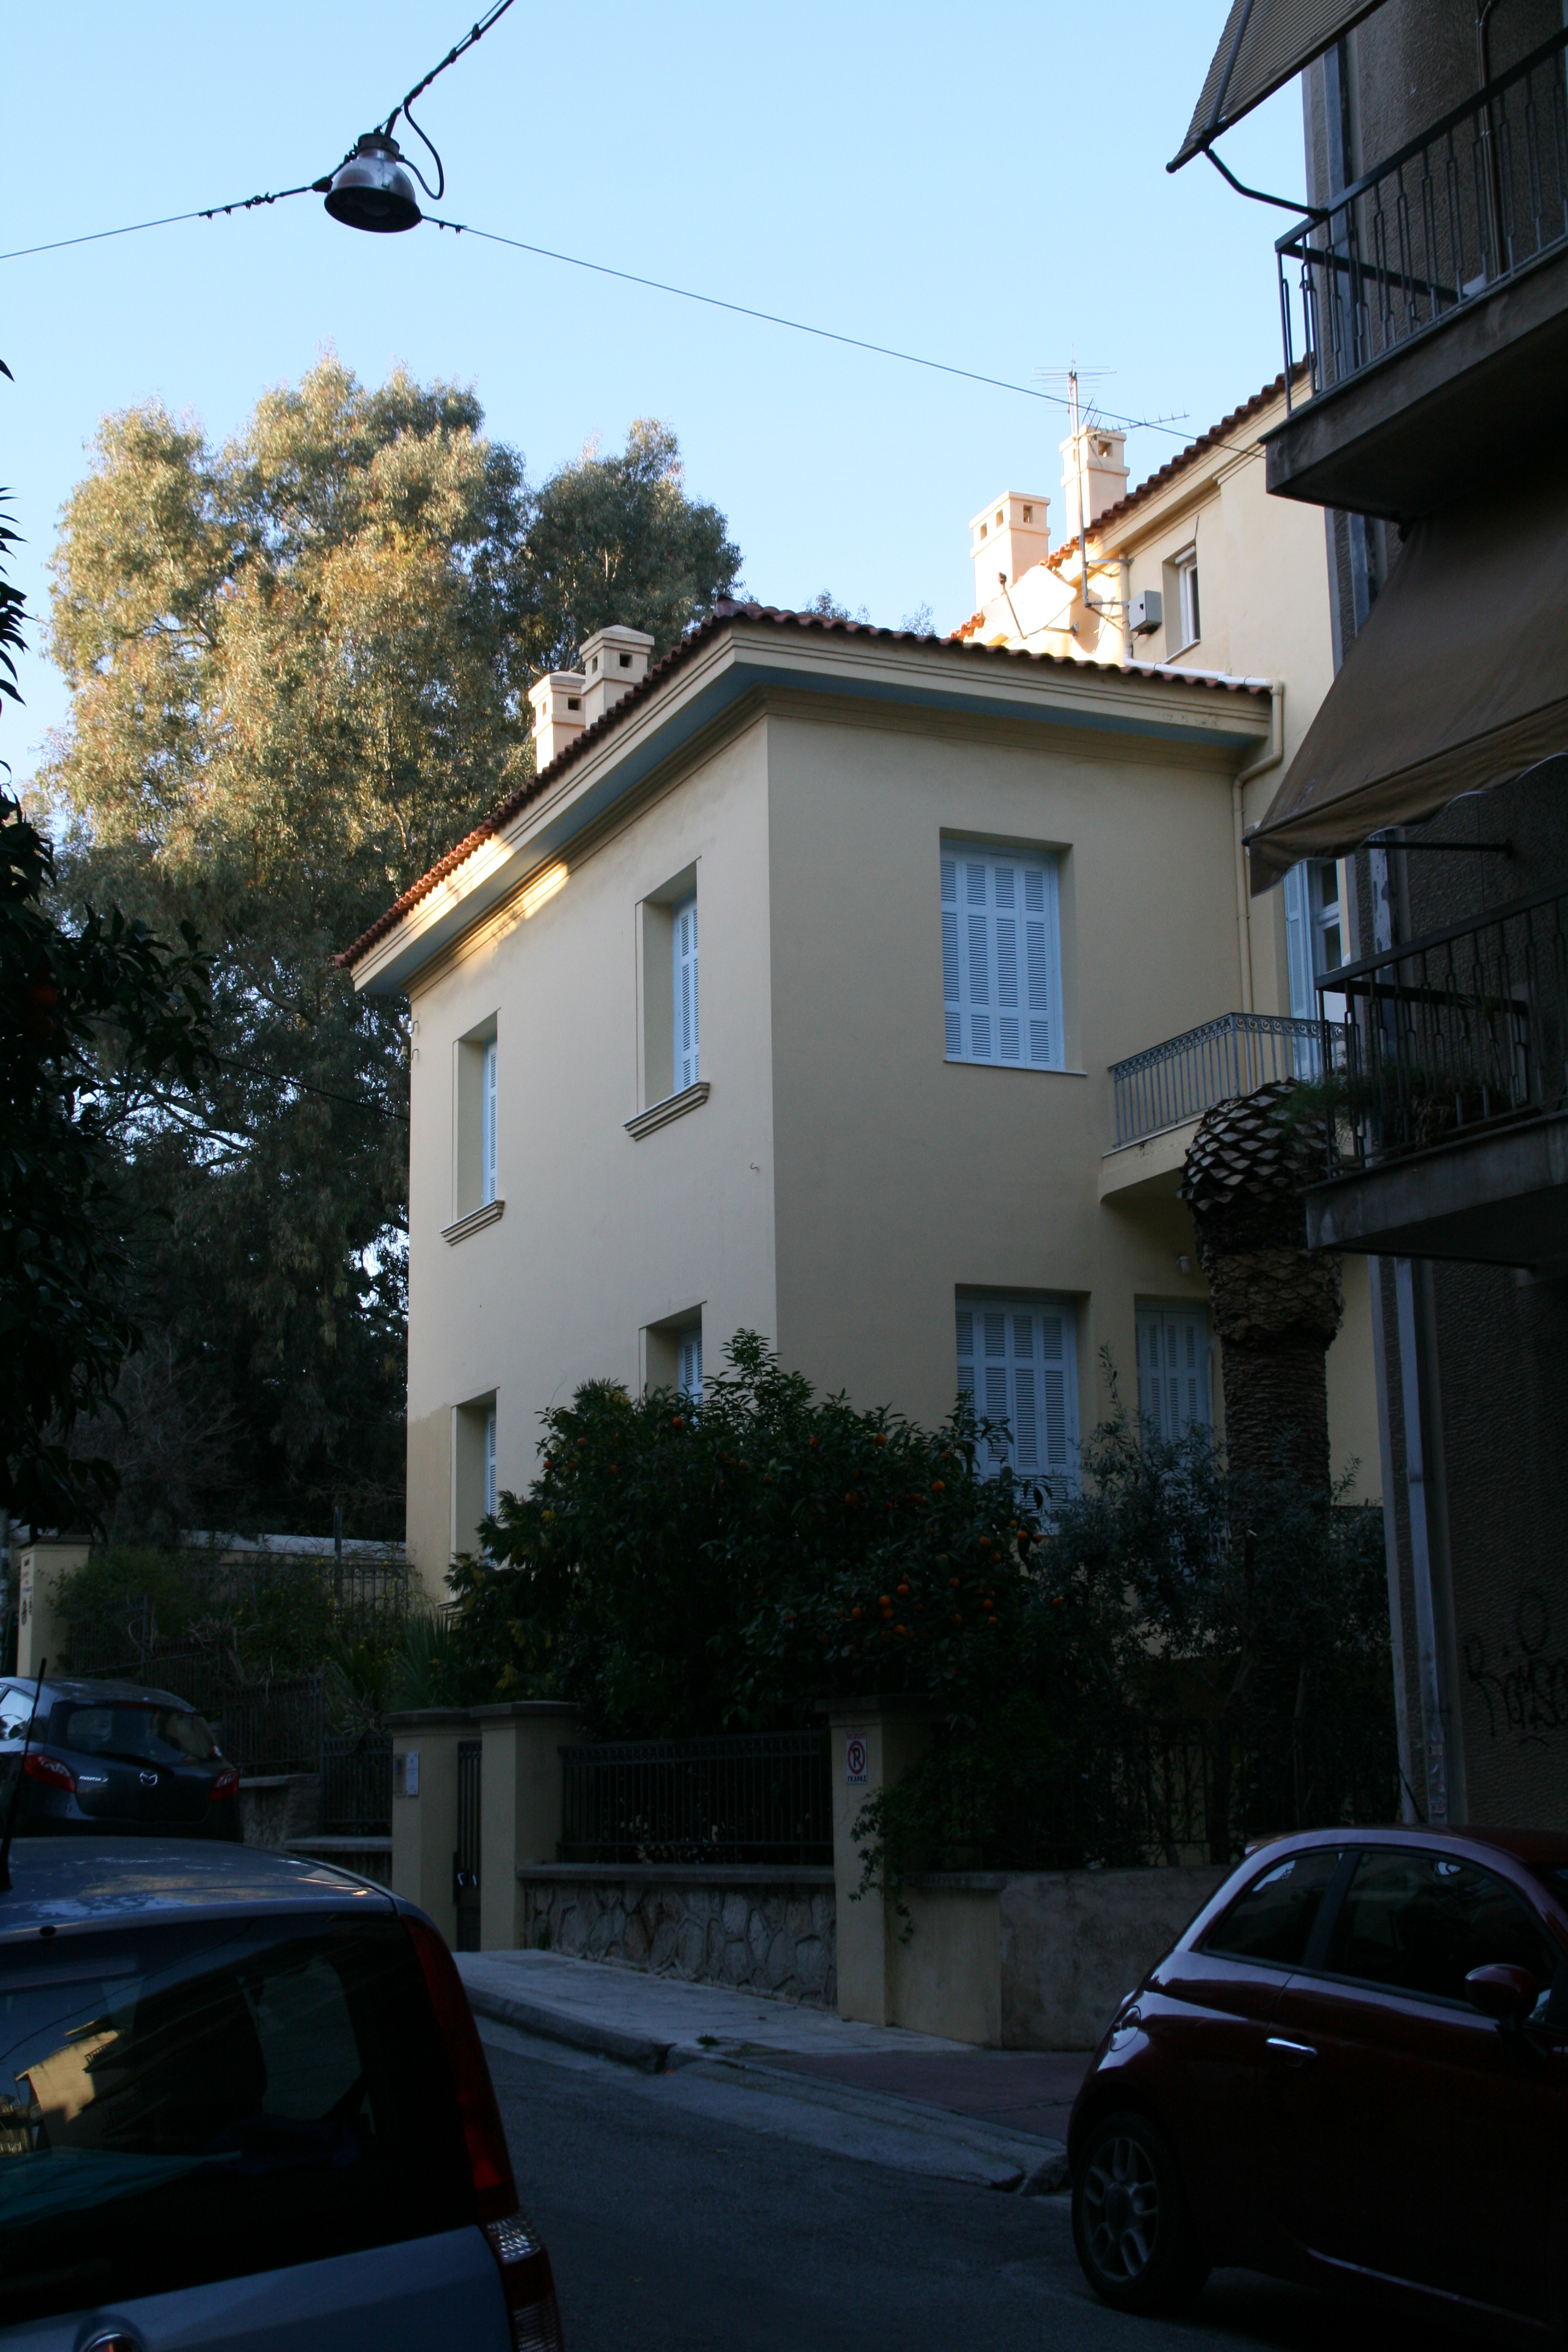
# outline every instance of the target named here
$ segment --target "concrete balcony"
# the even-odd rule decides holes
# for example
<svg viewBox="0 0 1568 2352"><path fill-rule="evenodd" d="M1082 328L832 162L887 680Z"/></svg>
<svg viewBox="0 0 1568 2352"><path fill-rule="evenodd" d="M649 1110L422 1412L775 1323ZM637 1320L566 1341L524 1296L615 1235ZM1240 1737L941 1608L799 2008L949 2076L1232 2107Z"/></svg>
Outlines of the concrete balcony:
<svg viewBox="0 0 1568 2352"><path fill-rule="evenodd" d="M1204 1114L1220 1102L1255 1090L1273 1078L1316 1078L1322 1069L1323 1031L1319 1021L1232 1012L1111 1066L1116 1113L1116 1145L1102 1158L1099 1189L1100 1202L1146 1187L1173 1193L1181 1178L1185 1154Z"/></svg>
<svg viewBox="0 0 1568 2352"><path fill-rule="evenodd" d="M1266 438L1268 491L1321 505L1405 521L1432 511L1492 478L1501 447L1522 452L1556 443L1568 358L1568 100L1564 82L1567 28L1353 184L1332 206L1302 219L1277 243L1288 386L1304 358L1313 396Z"/></svg>
<svg viewBox="0 0 1568 2352"><path fill-rule="evenodd" d="M1307 1194L1308 1233L1312 1246L1560 1271L1568 1265L1568 889L1528 898L1335 972L1331 987L1349 1005L1327 1180Z"/></svg>

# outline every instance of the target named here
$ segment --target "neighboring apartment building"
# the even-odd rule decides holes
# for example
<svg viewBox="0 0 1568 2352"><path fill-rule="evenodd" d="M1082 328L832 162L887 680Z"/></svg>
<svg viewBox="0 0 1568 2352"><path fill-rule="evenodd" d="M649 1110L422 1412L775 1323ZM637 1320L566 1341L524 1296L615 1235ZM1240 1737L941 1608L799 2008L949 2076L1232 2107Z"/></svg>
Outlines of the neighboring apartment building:
<svg viewBox="0 0 1568 2352"><path fill-rule="evenodd" d="M1301 356L1313 394L1268 434L1268 480L1279 504L1325 514L1337 676L1250 848L1255 892L1300 858L1342 860L1350 962L1323 1004L1343 1027L1347 1100L1331 1165L1308 1202L1313 1240L1364 1255L1371 1273L1397 1694L1411 1815L1561 1826L1568 1812L1568 476L1561 443L1568 351L1568 31L1560 0L1394 0L1301 12L1287 0L1237 0L1178 163L1302 68L1309 211L1278 240L1287 365Z"/></svg>
<svg viewBox="0 0 1568 2352"><path fill-rule="evenodd" d="M749 606L723 606L649 671L647 638L610 628L532 690L538 774L358 940L345 958L360 988L407 992L412 1006L408 1508L409 1549L434 1593L495 1493L532 1475L542 1412L595 1376L698 1390L738 1328L758 1328L816 1385L935 1422L963 1385L1010 1423L1018 1467L1071 1477L1078 1440L1110 1405L1101 1350L1115 1361L1125 1397L1173 1430L1218 1411L1205 1290L1176 1181L1197 1106L1235 1086L1237 1057L1310 1052L1310 1031L1272 1013L1286 999L1284 932L1249 919L1237 849L1237 779L1278 762L1329 673L1327 614L1293 611L1282 590L1258 665L1304 653L1300 706L1262 680L900 633ZM1367 1325L1354 1300L1329 1365L1335 1463L1376 1459ZM1128 514L1131 562L1153 564L1211 451L1180 459ZM1216 569L1202 625L1240 633L1237 598ZM1186 1092L1174 1118L1146 1115L1161 1087ZM1229 482L1216 448L1211 499L1217 526ZM1177 1032L1205 1043L1172 1055Z"/></svg>

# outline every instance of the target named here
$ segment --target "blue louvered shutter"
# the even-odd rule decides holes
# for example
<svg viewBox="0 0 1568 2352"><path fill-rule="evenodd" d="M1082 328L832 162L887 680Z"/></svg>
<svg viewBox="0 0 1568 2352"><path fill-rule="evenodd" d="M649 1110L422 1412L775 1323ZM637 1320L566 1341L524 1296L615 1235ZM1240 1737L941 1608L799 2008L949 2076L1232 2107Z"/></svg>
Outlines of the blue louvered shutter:
<svg viewBox="0 0 1568 2352"><path fill-rule="evenodd" d="M702 1391L702 1341L700 1322L684 1328L677 1336L678 1383L680 1392L694 1403L700 1402Z"/></svg>
<svg viewBox="0 0 1568 2352"><path fill-rule="evenodd" d="M1207 1316L1203 1310L1149 1307L1139 1307L1136 1317L1140 1415L1163 1440L1178 1440L1193 1424L1212 1427L1210 1348Z"/></svg>
<svg viewBox="0 0 1568 2352"><path fill-rule="evenodd" d="M1060 1067L1062 1063L1057 867L1054 856L1020 856L957 845L943 848L941 869L945 1057L1010 1066Z"/></svg>
<svg viewBox="0 0 1568 2352"><path fill-rule="evenodd" d="M483 1046L481 1081L481 1203L487 1204L496 1200L498 1175L498 1122L499 1102L497 1040L491 1039Z"/></svg>
<svg viewBox="0 0 1568 2352"><path fill-rule="evenodd" d="M678 1093L696 1083L700 1076L698 917L695 894L674 908L674 1002L673 1005L674 1042L673 1090Z"/></svg>
<svg viewBox="0 0 1568 2352"><path fill-rule="evenodd" d="M973 1299L957 1306L959 1389L973 1399L979 1419L1005 1425L992 1432L982 1453L980 1467L992 1475L1006 1463L1024 1477L1070 1479L1076 1475L1076 1395L1073 1352L1076 1342L1071 1306L1067 1301L1032 1302Z"/></svg>

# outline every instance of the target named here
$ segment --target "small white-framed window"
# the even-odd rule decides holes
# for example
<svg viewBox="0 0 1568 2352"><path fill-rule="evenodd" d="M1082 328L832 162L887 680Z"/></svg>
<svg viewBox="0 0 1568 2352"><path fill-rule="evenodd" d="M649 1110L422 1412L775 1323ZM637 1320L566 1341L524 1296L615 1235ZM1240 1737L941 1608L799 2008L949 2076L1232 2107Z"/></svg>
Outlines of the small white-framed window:
<svg viewBox="0 0 1568 2352"><path fill-rule="evenodd" d="M702 1325L699 1320L681 1328L676 1335L677 1368L677 1384L680 1394L694 1404L700 1402L702 1392Z"/></svg>
<svg viewBox="0 0 1568 2352"><path fill-rule="evenodd" d="M1007 1464L1020 1475L1076 1482L1079 1442L1075 1311L1071 1300L1060 1298L1005 1298L959 1292L955 1305L959 1390L973 1399L978 1418L1006 1424L1005 1433L994 1434L984 1450L980 1467L994 1476Z"/></svg>
<svg viewBox="0 0 1568 2352"><path fill-rule="evenodd" d="M673 1021L674 1052L673 1091L679 1093L698 1082L700 1072L698 910L695 892L672 908L673 949Z"/></svg>
<svg viewBox="0 0 1568 2352"><path fill-rule="evenodd" d="M498 1138L498 1042L492 1037L484 1045L481 1080L481 1204L488 1204L497 1198Z"/></svg>
<svg viewBox="0 0 1568 2352"><path fill-rule="evenodd" d="M1213 1426L1211 1350L1207 1313L1200 1308L1152 1305L1139 1306L1135 1311L1140 1419L1162 1438L1175 1441L1194 1425Z"/></svg>
<svg viewBox="0 0 1568 2352"><path fill-rule="evenodd" d="M1052 852L1006 852L984 846L942 842L941 856L941 905L946 1059L1005 1066L1060 1069L1063 1066L1058 859Z"/></svg>
<svg viewBox="0 0 1568 2352"><path fill-rule="evenodd" d="M1340 866L1337 860L1310 860L1290 868L1284 880L1288 969L1291 1013L1299 1019L1315 1020L1318 1016L1317 982L1346 961ZM1326 1018L1343 1019L1344 999L1331 996L1324 1003Z"/></svg>
<svg viewBox="0 0 1568 2352"><path fill-rule="evenodd" d="M486 1416L484 1433L484 1509L486 1517L494 1517L497 1504L497 1414L493 1404Z"/></svg>
<svg viewBox="0 0 1568 2352"><path fill-rule="evenodd" d="M1179 643L1176 651L1184 651L1199 641L1201 635L1201 620L1197 554L1195 548L1177 557L1173 565L1175 583Z"/></svg>

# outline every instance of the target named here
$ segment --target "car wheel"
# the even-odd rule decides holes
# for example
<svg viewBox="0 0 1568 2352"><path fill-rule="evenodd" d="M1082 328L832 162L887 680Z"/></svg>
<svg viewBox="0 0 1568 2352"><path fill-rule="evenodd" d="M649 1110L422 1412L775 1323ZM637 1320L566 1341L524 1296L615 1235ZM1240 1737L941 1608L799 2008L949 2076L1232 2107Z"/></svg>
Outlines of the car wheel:
<svg viewBox="0 0 1568 2352"><path fill-rule="evenodd" d="M1211 2267L1194 2233L1173 2153L1163 2135L1142 2114L1125 2112L1108 2115L1092 2127L1073 2179L1072 2222L1075 2245L1082 2269L1094 2292L1110 2306L1129 2311L1169 2311L1194 2300Z"/></svg>

